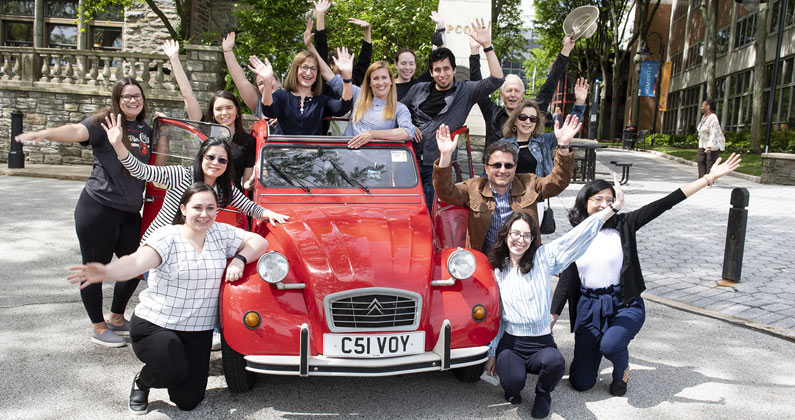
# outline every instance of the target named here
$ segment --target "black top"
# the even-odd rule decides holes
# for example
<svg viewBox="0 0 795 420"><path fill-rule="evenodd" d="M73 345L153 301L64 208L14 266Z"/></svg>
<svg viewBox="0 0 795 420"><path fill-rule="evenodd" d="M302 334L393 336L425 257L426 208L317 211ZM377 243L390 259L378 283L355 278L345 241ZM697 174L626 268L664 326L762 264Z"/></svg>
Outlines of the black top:
<svg viewBox="0 0 795 420"><path fill-rule="evenodd" d="M233 164L234 172L233 182L236 187L242 190L241 178L245 169L254 167L256 156L256 139L250 133L246 132L240 133L236 132L233 137L232 141L230 145L232 154L231 159Z"/></svg>
<svg viewBox="0 0 795 420"><path fill-rule="evenodd" d="M95 116L91 116L81 122L89 131L89 139L79 143L84 146L91 146L94 159L93 170L86 183L85 190L91 197L104 206L127 212L139 212L143 203L143 194L145 182L130 175L128 171L124 169L115 151L109 142L105 131L100 124L94 124ZM129 139L133 156L144 163L149 163L152 131L150 126L143 120L126 121Z"/></svg>
<svg viewBox="0 0 795 420"><path fill-rule="evenodd" d="M432 82L433 80L431 76L429 71L423 71L419 77L412 79L408 82L399 83L395 83L397 96L397 100L400 101L404 97L411 87L420 82Z"/></svg>
<svg viewBox="0 0 795 420"><path fill-rule="evenodd" d="M263 106L260 94L254 115L258 117L278 118L280 131L284 134L291 135L324 135L323 126L324 118L328 116L342 116L351 110L353 100L341 100L322 95L304 98L303 109L301 103L301 98L285 90L279 90L272 93L273 103L269 106Z"/></svg>
<svg viewBox="0 0 795 420"><path fill-rule="evenodd" d="M537 160L536 159L529 150L528 145L529 142L519 142L519 152L516 173L536 173Z"/></svg>
<svg viewBox="0 0 795 420"><path fill-rule="evenodd" d="M677 204L687 198L680 188L666 196L634 211L615 215L616 221L616 228L620 235L623 254L623 261L620 274L621 300L627 306L645 290L645 285L638 256L636 238L636 231ZM559 280L551 304L551 310L553 314L560 314L568 300L572 332L576 318L576 308L580 296L581 282L576 263L572 263L567 269L560 273Z"/></svg>
<svg viewBox="0 0 795 420"><path fill-rule="evenodd" d="M429 94L426 100L420 104L419 109L429 116L434 117L439 114L446 105L445 97L453 93L454 89L452 88L442 91L437 90L435 83L431 87Z"/></svg>

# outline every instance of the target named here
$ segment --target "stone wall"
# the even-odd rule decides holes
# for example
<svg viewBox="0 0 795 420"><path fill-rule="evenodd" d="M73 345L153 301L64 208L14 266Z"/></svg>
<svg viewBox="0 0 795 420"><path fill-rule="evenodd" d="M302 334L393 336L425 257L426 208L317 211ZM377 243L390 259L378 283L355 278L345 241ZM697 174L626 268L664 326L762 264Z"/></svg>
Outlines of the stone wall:
<svg viewBox="0 0 795 420"><path fill-rule="evenodd" d="M161 47L163 42L171 37L168 31L156 14L144 2L133 2L132 6L125 11L125 19L122 50L128 52L155 53L162 53ZM176 11L175 2L171 0L153 0L167 17L176 30L179 20Z"/></svg>
<svg viewBox="0 0 795 420"><path fill-rule="evenodd" d="M795 185L795 154L777 153L762 153L762 169L761 182L765 184Z"/></svg>
<svg viewBox="0 0 795 420"><path fill-rule="evenodd" d="M23 113L23 132L57 127L69 123L77 123L108 106L112 87L102 85L101 80L93 84L78 85L62 82L45 82L29 80L10 80L1 74L0 79L0 152L0 162L7 162L10 145L11 112L16 108ZM224 86L222 69L224 65L220 47L213 47L188 45L182 61L200 104L204 107L213 93ZM77 144L68 144L44 142L40 144L25 144L23 149L28 162L54 164L91 164L93 160L90 148L85 148ZM147 99L147 120L151 121L157 111L172 117L187 118L182 97L174 83L168 78L160 82L150 79L150 86L144 88ZM132 54L126 54L128 61Z"/></svg>

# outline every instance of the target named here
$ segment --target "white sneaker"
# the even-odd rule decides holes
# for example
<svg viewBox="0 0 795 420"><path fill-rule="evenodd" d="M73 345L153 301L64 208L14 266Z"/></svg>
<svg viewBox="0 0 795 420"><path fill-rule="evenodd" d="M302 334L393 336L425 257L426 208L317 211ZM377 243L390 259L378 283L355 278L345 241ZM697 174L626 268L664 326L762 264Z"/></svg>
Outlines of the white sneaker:
<svg viewBox="0 0 795 420"><path fill-rule="evenodd" d="M211 350L213 351L217 351L221 350L221 335L220 331L216 330L213 330L212 343Z"/></svg>

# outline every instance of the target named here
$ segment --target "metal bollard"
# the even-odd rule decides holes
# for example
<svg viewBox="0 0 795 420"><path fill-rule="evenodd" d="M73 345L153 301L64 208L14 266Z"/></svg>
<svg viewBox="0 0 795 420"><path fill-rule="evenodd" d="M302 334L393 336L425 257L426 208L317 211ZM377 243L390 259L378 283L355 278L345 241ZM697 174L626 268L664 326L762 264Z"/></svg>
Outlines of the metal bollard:
<svg viewBox="0 0 795 420"><path fill-rule="evenodd" d="M11 128L10 147L8 157L8 168L13 169L24 168L24 158L25 160L22 143L15 141L14 138L18 135L22 133L22 127L23 113L18 110L11 111Z"/></svg>
<svg viewBox="0 0 795 420"><path fill-rule="evenodd" d="M748 213L746 208L749 204L750 192L745 188L734 188L732 192L730 202L732 207L729 211L722 277L724 282L733 283L739 282L741 277L742 265Z"/></svg>

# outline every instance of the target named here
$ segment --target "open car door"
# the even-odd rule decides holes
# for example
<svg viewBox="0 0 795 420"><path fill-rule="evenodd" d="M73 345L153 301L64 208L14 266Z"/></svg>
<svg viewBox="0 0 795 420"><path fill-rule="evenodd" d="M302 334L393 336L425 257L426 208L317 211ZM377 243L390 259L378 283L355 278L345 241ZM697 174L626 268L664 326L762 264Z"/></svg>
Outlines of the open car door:
<svg viewBox="0 0 795 420"><path fill-rule="evenodd" d="M150 165L181 165L189 168L193 163L203 141L211 137L219 137L231 142L231 131L225 126L218 124L185 120L163 117L156 117L153 122L155 143L151 154ZM145 192L141 234L143 234L159 212L166 193L165 185L148 182ZM248 229L248 221L245 215L230 205L220 210L217 221L229 224L244 229ZM157 144L162 141L166 141L168 145L166 154L157 153ZM233 165L230 160L229 165Z"/></svg>

